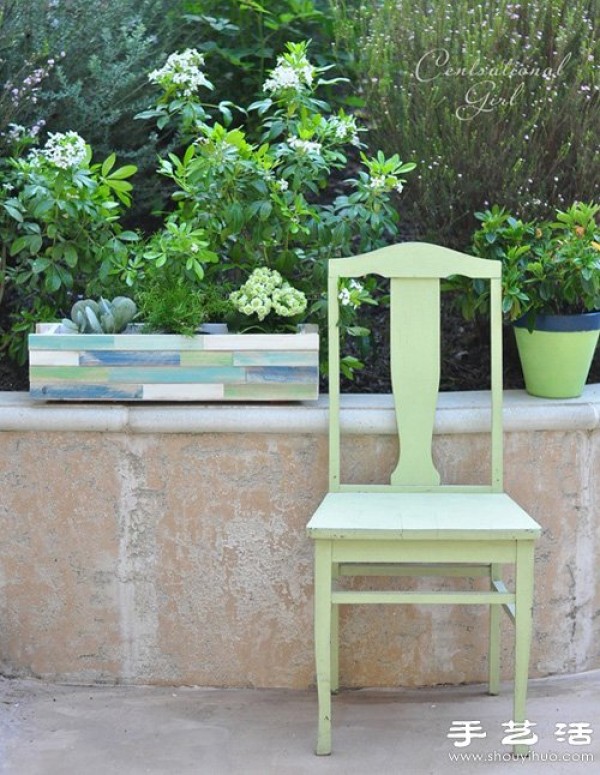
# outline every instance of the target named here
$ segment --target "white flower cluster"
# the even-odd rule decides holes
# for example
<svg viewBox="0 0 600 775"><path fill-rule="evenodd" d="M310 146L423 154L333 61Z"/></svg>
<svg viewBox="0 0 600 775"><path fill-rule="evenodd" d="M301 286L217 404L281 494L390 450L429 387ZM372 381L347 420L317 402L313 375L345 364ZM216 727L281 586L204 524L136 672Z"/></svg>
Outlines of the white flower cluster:
<svg viewBox="0 0 600 775"><path fill-rule="evenodd" d="M170 55L163 67L149 73L148 78L151 82L162 86L165 90L173 88L184 96L191 96L202 86L212 89L213 87L200 68L204 65L204 56L195 49L187 49L181 53L175 52Z"/></svg>
<svg viewBox="0 0 600 775"><path fill-rule="evenodd" d="M305 88L311 88L314 77L314 68L304 56L292 65L283 55L277 59L277 65L271 72L270 76L265 82L263 86L264 91L276 94L289 90L300 92Z"/></svg>
<svg viewBox="0 0 600 775"><path fill-rule="evenodd" d="M68 131L65 133L49 133L48 138L43 148L36 153L43 157L53 165L62 169L67 169L79 166L86 159L87 151L85 140L77 133L73 131Z"/></svg>
<svg viewBox="0 0 600 775"><path fill-rule="evenodd" d="M318 142L305 140L295 136L290 136L287 141L288 145L295 150L307 154L311 153L320 154L322 149L322 144Z"/></svg>
<svg viewBox="0 0 600 775"><path fill-rule="evenodd" d="M349 281L349 282L347 287L343 287L338 293L338 297L342 306L352 306L355 310L360 306L361 302L360 295L364 289L361 283L353 279Z"/></svg>
<svg viewBox="0 0 600 775"><path fill-rule="evenodd" d="M348 142L356 146L360 146L360 139L358 133L358 128L356 124L356 120L354 116L341 115L343 116L333 116L327 120L327 131L339 142L344 143Z"/></svg>
<svg viewBox="0 0 600 775"><path fill-rule="evenodd" d="M369 182L369 187L378 192L395 190L398 194L402 193L404 187L401 181L399 181L397 177L393 175L386 176L382 175L374 175Z"/></svg>
<svg viewBox="0 0 600 775"><path fill-rule="evenodd" d="M232 292L229 298L236 310L247 316L256 315L259 321L263 321L271 312L282 317L292 317L300 314L305 311L307 304L306 296L300 291L292 287L277 271L262 267L254 270L244 285L237 291Z"/></svg>

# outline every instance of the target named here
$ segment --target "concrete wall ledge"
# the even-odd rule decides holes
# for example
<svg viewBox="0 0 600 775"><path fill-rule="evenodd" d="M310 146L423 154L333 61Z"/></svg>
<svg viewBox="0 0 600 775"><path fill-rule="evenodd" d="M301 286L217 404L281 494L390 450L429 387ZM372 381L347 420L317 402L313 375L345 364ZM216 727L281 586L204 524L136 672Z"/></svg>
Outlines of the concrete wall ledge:
<svg viewBox="0 0 600 775"><path fill-rule="evenodd" d="M327 396L308 404L201 404L39 403L24 393L0 393L0 673L74 683L143 683L304 688L313 683L313 548L305 526L327 489ZM505 392L505 490L544 527L537 547L531 676L581 672L600 668L600 476L600 384L589 385L579 399L549 401L517 391ZM483 681L487 673L486 606L347 606L341 612L341 682L353 686L406 686ZM437 414L434 457L444 483L482 484L489 475L489 392L442 393ZM393 403L390 395L344 395L343 424L349 436L343 455L344 482L386 482L398 459ZM513 653L510 627L502 644L504 675L509 678ZM449 578L448 589L461 582Z"/></svg>
<svg viewBox="0 0 600 775"><path fill-rule="evenodd" d="M92 432L155 433L270 433L278 434L326 433L328 397L323 395L317 402L290 404L159 404L149 405L121 404L42 403L31 400L27 393L0 392L0 431ZM594 430L600 427L600 384L587 385L580 398L552 400L533 397L522 391L506 391L504 399L504 427L507 432L526 431ZM481 433L489 429L489 393L485 391L441 393L434 430L436 434ZM390 435L396 432L392 396L388 394L358 394L342 396L342 421L345 432L360 435Z"/></svg>

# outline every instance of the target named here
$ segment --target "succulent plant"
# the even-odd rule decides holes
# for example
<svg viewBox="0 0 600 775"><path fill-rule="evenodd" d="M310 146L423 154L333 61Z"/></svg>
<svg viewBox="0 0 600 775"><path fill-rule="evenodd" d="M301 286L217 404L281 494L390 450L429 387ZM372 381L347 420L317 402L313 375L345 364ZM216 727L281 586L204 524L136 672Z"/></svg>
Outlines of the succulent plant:
<svg viewBox="0 0 600 775"><path fill-rule="evenodd" d="M133 300L127 297L119 296L110 302L102 298L97 302L91 299L78 300L73 306L71 312L71 319L63 319L62 324L66 330L81 333L121 333L137 313L137 308Z"/></svg>

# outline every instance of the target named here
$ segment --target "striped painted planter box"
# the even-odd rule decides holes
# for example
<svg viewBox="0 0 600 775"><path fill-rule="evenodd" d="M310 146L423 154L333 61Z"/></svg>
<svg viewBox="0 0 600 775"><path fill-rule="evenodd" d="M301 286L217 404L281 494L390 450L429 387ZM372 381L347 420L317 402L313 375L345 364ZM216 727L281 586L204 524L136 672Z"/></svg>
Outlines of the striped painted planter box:
<svg viewBox="0 0 600 775"><path fill-rule="evenodd" d="M156 334L82 334L62 333L58 324L39 324L36 333L29 335L30 374L30 394L34 399L68 401L293 401L318 399L319 336L315 327L295 334L238 334L183 336Z"/></svg>

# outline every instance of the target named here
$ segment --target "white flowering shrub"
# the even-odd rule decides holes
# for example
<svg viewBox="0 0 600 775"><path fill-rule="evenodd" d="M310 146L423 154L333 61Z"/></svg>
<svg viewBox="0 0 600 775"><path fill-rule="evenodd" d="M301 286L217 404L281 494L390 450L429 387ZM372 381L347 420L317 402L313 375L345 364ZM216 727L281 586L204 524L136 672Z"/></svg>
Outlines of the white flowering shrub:
<svg viewBox="0 0 600 775"><path fill-rule="evenodd" d="M199 91L203 90L214 91L214 86L207 77L203 69L205 57L193 47L183 51L170 54L163 66L150 72L147 80L161 88L161 94L153 108L137 113L136 118L155 118L158 129L163 129L174 120L179 122L181 134L188 140L194 137L200 127L204 125L208 117L203 105ZM219 108L227 120L231 120L231 108L234 104L229 101L221 101Z"/></svg>
<svg viewBox="0 0 600 775"><path fill-rule="evenodd" d="M310 92L317 72L315 67L308 60L305 49L296 46L278 58L276 66L264 83L263 90L277 97L284 98L291 92L299 93L303 91Z"/></svg>
<svg viewBox="0 0 600 775"><path fill-rule="evenodd" d="M201 69L204 64L204 56L195 49L187 49L180 53L175 52L170 55L162 67L151 72L147 77L150 82L161 86L166 94L194 98L199 88L204 87L212 90L214 88Z"/></svg>
<svg viewBox="0 0 600 775"><path fill-rule="evenodd" d="M41 150L37 152L47 160L50 164L62 169L75 168L81 166L88 156L88 150L84 139L72 130L65 133L49 133L47 141Z"/></svg>
<svg viewBox="0 0 600 775"><path fill-rule="evenodd" d="M326 313L324 293L327 259L378 248L395 238L398 218L393 198L399 194L414 163L404 163L396 153L388 159L381 152L369 157L360 138L364 131L355 116L340 110L335 114L316 92L326 84L335 85L339 79L324 79L328 68L311 64L307 42L289 43L263 83L263 97L246 108L255 120L248 126L230 127L231 103L213 98L210 105L202 101L211 84L201 74L202 58L189 52L169 57L164 67L149 76L161 90L154 107L140 116L155 119L160 129L175 121L185 150L181 155L169 154L159 162L159 173L173 182L175 209L170 218L200 231L219 261L205 267L205 280L225 287L242 273L249 276L248 284L228 297L238 313L262 323L271 315L278 318L304 316L323 325ZM368 288L363 295L352 291L353 304L347 307L343 319L343 332L363 337L366 330L352 323L357 310L370 297ZM345 181L342 192L332 190L329 179L349 167L349 155L360 164L356 176ZM130 264L121 271L131 277L143 270L143 263Z"/></svg>
<svg viewBox="0 0 600 775"><path fill-rule="evenodd" d="M233 292L228 296L234 308L243 315L251 318L255 317L261 323L271 314L283 318L300 317L307 308L307 300L305 294L291 286L281 275L278 271L263 267L259 267L254 270L248 279L239 290Z"/></svg>
<svg viewBox="0 0 600 775"><path fill-rule="evenodd" d="M366 292L363 284L353 279L351 279L343 284L338 294L339 301L342 307L350 307L357 310L366 299L365 295Z"/></svg>
<svg viewBox="0 0 600 775"><path fill-rule="evenodd" d="M80 135L73 131L50 133L44 146L17 158L10 158L3 172L4 194L0 207L0 240L5 246L6 263L0 269L0 301L3 293L8 294L13 310L10 328L5 331L0 342L14 359L23 364L27 354L27 335L34 323L62 316L70 307L74 296L80 293L86 296L110 295L112 291L110 274L115 259L125 261L130 252L129 246L139 239L135 233L123 230L119 223L121 213L130 203L131 184L127 179L135 173L136 167L130 164L116 169L114 153L101 164L91 164L91 150Z"/></svg>

